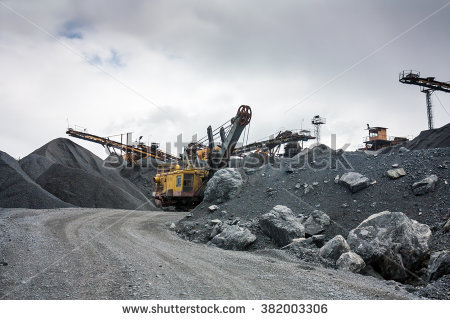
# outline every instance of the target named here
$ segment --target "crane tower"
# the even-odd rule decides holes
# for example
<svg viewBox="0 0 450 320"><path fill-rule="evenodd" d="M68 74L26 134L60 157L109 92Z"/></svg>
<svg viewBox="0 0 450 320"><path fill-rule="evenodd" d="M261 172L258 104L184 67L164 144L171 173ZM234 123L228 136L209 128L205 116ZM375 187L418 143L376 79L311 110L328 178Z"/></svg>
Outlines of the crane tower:
<svg viewBox="0 0 450 320"><path fill-rule="evenodd" d="M420 72L412 70L406 70L401 72L399 76L399 80L401 83L417 85L421 87L421 92L424 92L426 95L427 115L428 121L428 125L429 129L433 129L433 118L432 105L431 94L436 91L450 92L450 82L444 82L436 81L434 77L421 77Z"/></svg>
<svg viewBox="0 0 450 320"><path fill-rule="evenodd" d="M311 123L313 124L314 128L314 133L316 138L317 144L320 144L320 126L326 123L326 119L317 115L312 118Z"/></svg>

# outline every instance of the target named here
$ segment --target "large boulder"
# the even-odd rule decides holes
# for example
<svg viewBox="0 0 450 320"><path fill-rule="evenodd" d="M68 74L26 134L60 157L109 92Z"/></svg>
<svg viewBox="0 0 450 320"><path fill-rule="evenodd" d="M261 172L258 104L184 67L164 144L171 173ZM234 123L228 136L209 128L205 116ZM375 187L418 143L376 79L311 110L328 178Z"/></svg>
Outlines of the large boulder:
<svg viewBox="0 0 450 320"><path fill-rule="evenodd" d="M213 176L207 183L204 194L204 200L211 202L221 202L226 201L233 198L240 192L243 182L241 175L237 169L233 168L225 168L217 171Z"/></svg>
<svg viewBox="0 0 450 320"><path fill-rule="evenodd" d="M370 216L365 220L356 228L350 231L348 236L347 241L353 251L362 257L366 263L373 266L384 278L400 281L406 280L409 277L410 273L421 269L424 261L428 258L429 252L429 243L431 236L431 232L429 227L409 218L401 212L394 212L384 211Z"/></svg>
<svg viewBox="0 0 450 320"><path fill-rule="evenodd" d="M370 185L370 179L366 177L359 173L355 172L348 172L344 174L343 174L341 178L339 179L339 183L345 186L353 193L354 193L367 187Z"/></svg>
<svg viewBox="0 0 450 320"><path fill-rule="evenodd" d="M347 252L350 251L350 248L344 237L341 235L337 235L326 243L325 244L321 249L320 248L319 254L322 258L336 262L342 254Z"/></svg>
<svg viewBox="0 0 450 320"><path fill-rule="evenodd" d="M219 247L224 249L235 250L243 250L256 241L256 236L247 229L236 225L225 225L220 233L216 235L212 238L211 243Z"/></svg>
<svg viewBox="0 0 450 320"><path fill-rule="evenodd" d="M336 265L339 269L349 271L356 273L360 272L360 271L366 267L364 260L357 254L354 252L350 251L342 254L336 262Z"/></svg>
<svg viewBox="0 0 450 320"><path fill-rule="evenodd" d="M414 183L412 186L413 193L416 195L422 195L429 192L433 191L439 178L434 174L427 177L420 181Z"/></svg>
<svg viewBox="0 0 450 320"><path fill-rule="evenodd" d="M325 227L329 225L330 223L330 217L325 213L319 210L314 210L302 225L305 227L305 233L312 236L317 234L325 230Z"/></svg>
<svg viewBox="0 0 450 320"><path fill-rule="evenodd" d="M269 213L262 215L259 221L262 231L271 238L272 238L274 242L280 246L284 246L288 244L295 238L305 238L305 228L301 223L301 219L296 218L292 212L288 207L280 205L276 205Z"/></svg>
<svg viewBox="0 0 450 320"><path fill-rule="evenodd" d="M445 275L450 274L450 249L447 250L435 252L431 254L427 272L429 281L437 279Z"/></svg>

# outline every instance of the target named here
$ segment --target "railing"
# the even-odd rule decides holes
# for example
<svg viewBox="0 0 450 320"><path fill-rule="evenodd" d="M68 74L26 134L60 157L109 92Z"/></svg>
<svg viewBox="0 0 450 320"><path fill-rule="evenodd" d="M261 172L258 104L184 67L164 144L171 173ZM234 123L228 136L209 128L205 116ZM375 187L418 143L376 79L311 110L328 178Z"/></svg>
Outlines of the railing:
<svg viewBox="0 0 450 320"><path fill-rule="evenodd" d="M401 72L400 72L399 76L399 80L404 79L420 78L420 72L415 70L405 70Z"/></svg>

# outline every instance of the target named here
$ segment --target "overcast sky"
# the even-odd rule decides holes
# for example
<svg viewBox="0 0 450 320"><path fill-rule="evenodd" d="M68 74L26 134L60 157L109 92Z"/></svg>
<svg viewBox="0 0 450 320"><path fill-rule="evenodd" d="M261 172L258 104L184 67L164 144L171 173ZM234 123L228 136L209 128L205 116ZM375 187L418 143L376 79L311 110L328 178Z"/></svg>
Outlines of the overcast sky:
<svg viewBox="0 0 450 320"><path fill-rule="evenodd" d="M418 87L399 83L397 74L404 69L418 69L423 76L434 76L441 81L450 81L450 2L446 0L326 1L315 0L279 1L214 1L129 0L125 1L72 1L0 0L0 150L21 158L54 138L66 136L67 123L84 127L91 133L104 136L128 132L162 144L175 141L180 132L188 143L192 134L205 135L207 126L211 124L214 128L231 118L242 104L250 105L253 111L249 142L266 137L283 129L310 128L311 118L317 114L326 118L328 123L322 128L322 142L329 145L331 133L336 133L338 147L350 142L352 150L362 143L366 125L389 127L388 134L395 136L416 135L427 128L425 97ZM450 94L439 92L433 98L436 128L450 121ZM85 141L73 140L103 157L102 147Z"/></svg>

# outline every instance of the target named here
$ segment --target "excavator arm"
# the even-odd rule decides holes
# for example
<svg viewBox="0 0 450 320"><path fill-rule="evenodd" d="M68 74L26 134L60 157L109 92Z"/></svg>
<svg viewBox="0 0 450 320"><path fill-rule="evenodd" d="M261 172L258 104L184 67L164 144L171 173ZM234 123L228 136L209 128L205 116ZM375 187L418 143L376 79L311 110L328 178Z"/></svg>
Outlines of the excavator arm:
<svg viewBox="0 0 450 320"><path fill-rule="evenodd" d="M212 172L210 173L212 174L219 169L227 166L231 155L244 129L250 122L252 114L252 111L250 107L246 105L241 105L235 117L231 119L231 127L227 135L222 127L220 131L221 143L221 148L214 148L213 136L211 127L208 128L209 152L208 163Z"/></svg>

